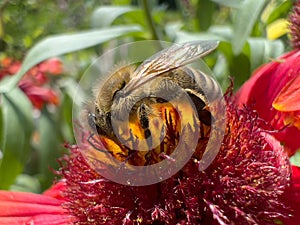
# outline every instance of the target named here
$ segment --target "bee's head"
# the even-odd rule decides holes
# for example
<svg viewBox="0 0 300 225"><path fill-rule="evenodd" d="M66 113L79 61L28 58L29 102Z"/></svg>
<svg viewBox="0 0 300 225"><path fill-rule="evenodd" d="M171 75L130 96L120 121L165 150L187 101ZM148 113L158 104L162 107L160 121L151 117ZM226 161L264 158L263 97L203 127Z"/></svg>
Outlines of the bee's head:
<svg viewBox="0 0 300 225"><path fill-rule="evenodd" d="M89 125L93 132L98 134L110 137L113 132L111 125L111 119L110 112L106 113L105 113L101 111L96 108L96 112L88 112L87 116L87 120Z"/></svg>

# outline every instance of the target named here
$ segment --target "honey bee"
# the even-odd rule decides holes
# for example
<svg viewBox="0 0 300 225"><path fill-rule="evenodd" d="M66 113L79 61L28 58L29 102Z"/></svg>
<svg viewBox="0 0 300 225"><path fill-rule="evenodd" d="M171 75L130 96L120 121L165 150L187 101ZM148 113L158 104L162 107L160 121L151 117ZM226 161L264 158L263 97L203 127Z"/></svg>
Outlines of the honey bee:
<svg viewBox="0 0 300 225"><path fill-rule="evenodd" d="M140 125L143 131L145 139L149 140L147 144L151 145L151 131L149 127L150 118L157 113L153 106L159 104L166 104L170 100L175 99L180 97L182 90L188 95L194 104L200 121L206 125L210 126L213 120L213 118L208 108L209 103L220 96L220 89L218 85L212 78L201 71L188 66L187 65L206 55L215 49L218 45L218 41L199 41L182 44L175 44L157 53L146 60L138 66L132 65L124 66L113 72L97 91L91 108L87 113L87 120L90 127L95 133L110 139L118 143L119 141L114 130L113 121L124 121L127 114L129 119L136 118ZM167 99L162 97L167 95Z"/></svg>

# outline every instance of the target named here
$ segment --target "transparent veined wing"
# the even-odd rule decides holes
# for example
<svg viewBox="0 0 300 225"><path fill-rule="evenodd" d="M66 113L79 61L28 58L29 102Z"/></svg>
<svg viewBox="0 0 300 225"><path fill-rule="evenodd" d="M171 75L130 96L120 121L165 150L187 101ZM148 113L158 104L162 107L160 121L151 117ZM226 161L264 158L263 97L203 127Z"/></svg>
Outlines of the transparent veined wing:
<svg viewBox="0 0 300 225"><path fill-rule="evenodd" d="M219 42L214 40L209 40L207 41L201 41L189 42L181 44L175 44L157 53L146 60L136 69L130 82L124 87L123 91L128 94L145 83L162 74L180 67L191 63L199 58L204 56L208 54L214 50L218 46Z"/></svg>

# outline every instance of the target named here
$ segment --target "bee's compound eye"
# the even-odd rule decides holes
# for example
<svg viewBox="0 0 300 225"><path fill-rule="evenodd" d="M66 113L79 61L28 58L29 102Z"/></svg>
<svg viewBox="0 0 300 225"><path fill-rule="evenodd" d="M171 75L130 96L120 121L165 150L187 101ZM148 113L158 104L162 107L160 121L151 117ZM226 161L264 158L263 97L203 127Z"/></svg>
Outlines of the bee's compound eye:
<svg viewBox="0 0 300 225"><path fill-rule="evenodd" d="M90 113L89 111L88 116L88 123L92 129L92 130L96 132L97 130L96 119L96 115L94 113Z"/></svg>

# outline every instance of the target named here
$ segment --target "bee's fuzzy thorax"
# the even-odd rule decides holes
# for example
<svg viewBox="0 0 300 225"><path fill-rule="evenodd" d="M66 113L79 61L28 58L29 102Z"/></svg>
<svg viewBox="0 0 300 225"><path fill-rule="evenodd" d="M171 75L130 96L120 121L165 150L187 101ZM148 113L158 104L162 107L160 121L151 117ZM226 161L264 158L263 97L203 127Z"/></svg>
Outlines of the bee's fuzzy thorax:
<svg viewBox="0 0 300 225"><path fill-rule="evenodd" d="M105 85L105 81L113 74L116 73L121 70L125 68L127 68L128 71L131 75L136 68L136 66L135 65L126 61L122 61L118 63L117 63L110 69L109 70L105 75L99 76L98 80L94 83L97 84L93 86L92 89L94 98L98 97L99 91L103 86L104 83Z"/></svg>
<svg viewBox="0 0 300 225"><path fill-rule="evenodd" d="M134 66L130 65L118 65L113 72L106 78L105 82L102 82L103 78L97 82L97 86L94 87L93 90L94 95L95 103L96 104L105 111L109 110L112 104L114 94L122 88L129 81L130 77L133 72L135 68Z"/></svg>

